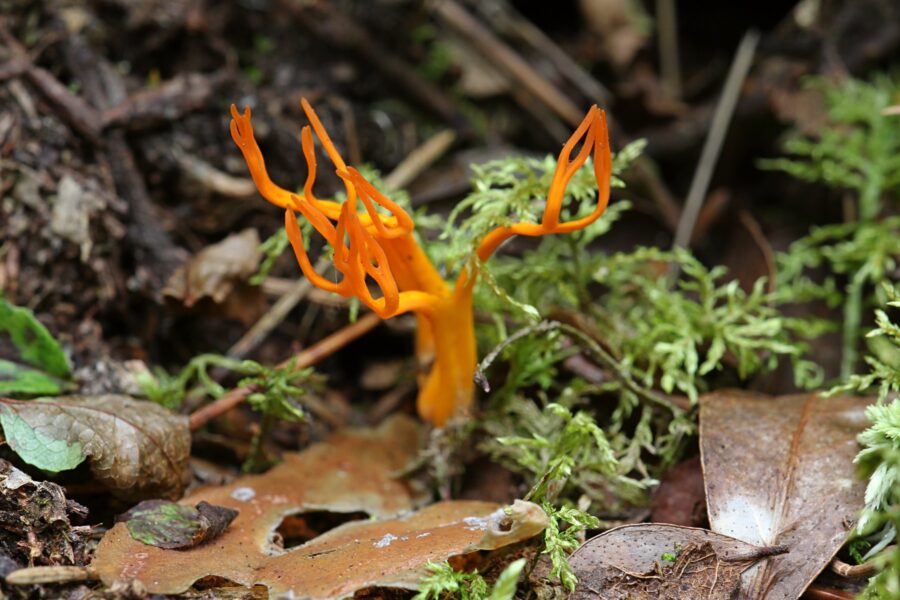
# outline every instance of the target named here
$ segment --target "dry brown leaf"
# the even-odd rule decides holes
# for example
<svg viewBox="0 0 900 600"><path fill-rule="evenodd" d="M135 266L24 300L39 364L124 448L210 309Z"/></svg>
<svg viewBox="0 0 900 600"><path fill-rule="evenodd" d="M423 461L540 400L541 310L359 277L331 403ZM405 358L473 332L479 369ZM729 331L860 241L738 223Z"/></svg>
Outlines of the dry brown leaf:
<svg viewBox="0 0 900 600"><path fill-rule="evenodd" d="M237 522L216 541L203 547L181 551L164 550L148 546L136 549L127 531L119 524L105 536L99 547L94 565L104 582L111 585L115 580L138 579L150 593L175 594L185 591L196 580L176 571L196 572L194 554L203 548L210 548L218 554L215 568L207 574L225 578L246 586L261 585L268 587L271 597L344 598L361 589L373 587L416 588L418 582L427 572L427 563L479 550L492 550L533 537L547 526L547 517L541 508L533 503L517 501L507 509L498 504L475 501L448 501L435 504L406 517L380 521L354 521L338 527L297 548L279 553L273 548L256 547L254 555L248 555L231 532L238 528Z"/></svg>
<svg viewBox="0 0 900 600"><path fill-rule="evenodd" d="M285 516L311 511L328 511L342 513L365 512L376 517L388 517L411 510L421 498L398 474L417 456L421 439L420 426L410 418L398 415L387 420L377 429L348 430L334 435L328 441L313 445L301 453L285 455L282 463L262 475L242 477L229 485L202 489L184 498L180 503L192 506L201 501L238 510L239 515L222 535L211 543L184 551L163 551L132 540L124 525L116 525L101 541L94 564L104 581L109 584L119 579L139 579L154 593L178 593L206 575L217 575L241 583L254 582L261 564L284 551L273 542L274 533Z"/></svg>
<svg viewBox="0 0 900 600"><path fill-rule="evenodd" d="M206 247L172 275L163 290L164 295L181 301L186 307L190 307L199 300L206 297L210 298L216 303L222 303L229 295L238 283L243 282L257 271L261 257L259 237L255 229L249 228L237 234L232 234L219 243Z"/></svg>
<svg viewBox="0 0 900 600"><path fill-rule="evenodd" d="M784 548L761 548L707 530L664 524L638 524L615 528L589 540L572 555L570 562L579 580L573 599L634 600L683 600L697 598L708 600L730 600L737 597L741 587L741 573L755 563L784 551Z"/></svg>
<svg viewBox="0 0 900 600"><path fill-rule="evenodd" d="M86 457L96 479L118 497L129 500L138 500L150 497L178 498L185 487L191 441L187 418L173 413L152 402L139 401L124 395L107 394L94 396L64 396L23 401L0 398L0 418L6 439L12 449L26 462L47 470L57 471L74 468Z"/></svg>
<svg viewBox="0 0 900 600"><path fill-rule="evenodd" d="M785 545L789 551L743 573L743 588L748 598L773 599L797 598L814 578L829 562L845 540L863 503L864 483L856 477L853 460L859 449L855 438L868 424L864 412L869 400L862 398L846 397L822 398L813 394L773 397L738 391L727 391L704 396L700 402L700 427L701 447L711 530L759 546Z"/></svg>

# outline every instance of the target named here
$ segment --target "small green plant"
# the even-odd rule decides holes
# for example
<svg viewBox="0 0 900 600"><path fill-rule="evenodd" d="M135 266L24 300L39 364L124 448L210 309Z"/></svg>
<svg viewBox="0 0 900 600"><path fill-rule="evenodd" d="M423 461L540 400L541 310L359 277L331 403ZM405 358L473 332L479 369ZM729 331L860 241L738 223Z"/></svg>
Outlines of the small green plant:
<svg viewBox="0 0 900 600"><path fill-rule="evenodd" d="M837 84L821 79L812 79L810 85L821 93L825 103L827 122L815 136L795 135L786 141L784 149L794 157L762 161L762 167L784 171L798 178L850 192L856 203L855 214L850 216L846 224L819 228L793 245L787 254L780 257L780 279L792 286L810 290L808 269L822 264L829 268L829 278L822 288L833 303L841 301L830 274L842 275L846 280L845 289L841 377L846 380L857 368L861 315L867 302L866 290L877 288L900 256L899 223L895 217L879 221L886 209L897 201L900 188L900 118L885 114L884 110L894 102L900 90L900 78L882 75L867 81L850 79Z"/></svg>
<svg viewBox="0 0 900 600"><path fill-rule="evenodd" d="M146 377L142 382L143 391L149 399L172 410L177 410L188 396L199 396L215 399L225 394L228 390L211 376L210 369L218 368L240 376L238 387L249 387L253 390L247 397L248 404L261 414L260 426L251 443L251 450L243 467L245 471L259 471L264 465L262 443L275 420L299 421L306 417L298 400L323 381L312 368L298 369L290 363L282 367L267 367L251 360L239 360L216 354L202 354L193 358L177 375L173 376L158 368L154 375Z"/></svg>
<svg viewBox="0 0 900 600"><path fill-rule="evenodd" d="M9 348L14 352L6 358L0 357L0 395L19 397L28 397L60 394L74 387L71 382L71 370L68 359L59 343L28 308L16 306L6 301L0 296L0 348Z"/></svg>
<svg viewBox="0 0 900 600"><path fill-rule="evenodd" d="M508 565L500 575L490 591L486 580L476 571L469 573L454 570L446 561L442 563L428 563L428 569L432 572L419 582L419 592L414 596L414 600L441 600L448 597L458 598L460 600L512 600L515 594L518 580L526 563L526 559L518 559Z"/></svg>
<svg viewBox="0 0 900 600"><path fill-rule="evenodd" d="M876 328L868 334L868 339L884 341L875 356L865 357L871 371L864 375L853 375L846 384L833 388L829 393L850 391L865 392L875 388L879 390L879 401L866 410L872 425L858 437L863 448L856 458L861 473L869 479L865 497L866 504L858 524L856 544L864 543L868 545L867 551L860 558L864 560L874 557L883 572L872 579L863 597L869 600L900 598L900 552L895 548L887 553L881 552L895 540L900 523L900 398L889 402L890 397L900 392L900 326L893 322L885 310L879 308L876 312ZM885 285L888 307L900 308L900 288Z"/></svg>
<svg viewBox="0 0 900 600"><path fill-rule="evenodd" d="M552 565L549 577L559 579L568 590L573 590L577 580L568 562L568 555L580 545L579 535L586 529L600 527L599 519L573 506L558 503L560 497L566 495L570 487L602 494L593 484L614 481L621 485L642 489L647 482L635 481L619 471L619 464L605 435L590 415L582 411L575 413L561 404L550 403L539 413L533 403L523 403L522 411L533 414L506 421L505 427L513 427L528 423L534 426L528 435L500 436L485 446L492 455L515 471L525 474L534 482L525 499L539 503L548 515L549 524L544 534L544 553L548 554ZM495 433L504 426L486 423L486 427Z"/></svg>

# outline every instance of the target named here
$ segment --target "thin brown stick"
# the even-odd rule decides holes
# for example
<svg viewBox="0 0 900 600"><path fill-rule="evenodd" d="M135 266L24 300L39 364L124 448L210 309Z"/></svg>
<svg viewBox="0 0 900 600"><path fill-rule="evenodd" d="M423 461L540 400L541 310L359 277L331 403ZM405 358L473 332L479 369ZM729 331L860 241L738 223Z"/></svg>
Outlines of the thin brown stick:
<svg viewBox="0 0 900 600"><path fill-rule="evenodd" d="M833 559L829 565L830 570L843 578L858 579L871 577L879 571L877 556L865 562L855 565L849 564L837 558ZM892 545L886 548L879 553L882 556L896 550L896 546Z"/></svg>
<svg viewBox="0 0 900 600"><path fill-rule="evenodd" d="M444 0L431 5L437 17L457 34L464 38L480 53L537 98L571 126L577 125L583 118L583 111L551 84L518 54L457 3L452 0Z"/></svg>
<svg viewBox="0 0 900 600"><path fill-rule="evenodd" d="M373 329L382 321L375 313L369 313L355 322L350 324L279 364L279 368L291 366L295 369L302 369L316 364L322 360ZM190 415L190 429L194 431L202 427L214 418L227 412L241 403L252 393L257 392L257 386L250 385L233 389L213 402L202 407Z"/></svg>

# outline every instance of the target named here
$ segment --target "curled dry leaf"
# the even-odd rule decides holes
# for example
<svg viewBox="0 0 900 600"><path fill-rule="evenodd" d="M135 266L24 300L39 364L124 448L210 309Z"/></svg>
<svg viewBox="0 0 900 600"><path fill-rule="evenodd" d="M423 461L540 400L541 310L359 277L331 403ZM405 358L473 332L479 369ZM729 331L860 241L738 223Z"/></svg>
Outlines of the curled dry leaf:
<svg viewBox="0 0 900 600"><path fill-rule="evenodd" d="M747 598L795 600L828 563L844 542L863 504L864 483L856 477L853 460L858 450L856 437L867 425L865 409L870 400L852 397L822 398L813 394L773 397L744 392L730 391L707 395L700 400L700 438L711 530L760 546L785 545L790 552L757 565L743 574L743 590Z"/></svg>
<svg viewBox="0 0 900 600"><path fill-rule="evenodd" d="M154 403L136 400L124 395L107 394L95 396L66 396L22 401L0 398L0 420L7 443L24 461L44 470L55 472L72 469L88 457L93 475L116 496L128 500L138 500L151 496L177 498L183 491L187 474L191 439L186 417L174 414Z"/></svg>
<svg viewBox="0 0 900 600"><path fill-rule="evenodd" d="M163 500L148 500L140 503L132 508L119 518L126 526L133 539L148 545L169 549L188 548L207 542L219 536L238 515L238 511L230 508L212 505L202 500L194 507Z"/></svg>
<svg viewBox="0 0 900 600"><path fill-rule="evenodd" d="M394 416L375 429L348 430L334 435L325 442L313 445L300 453L284 455L282 462L265 474L243 477L228 485L202 489L182 500L182 504L192 506L202 501L240 511L239 515L223 534L213 542L182 551L168 551L144 545L132 539L124 525L118 523L101 541L94 563L104 582L110 584L121 579L138 579L153 593L180 593L205 576L216 575L248 586L257 580L257 572L269 559L284 552L274 541L275 531L285 517L311 511L346 513L364 512L377 517L390 517L413 509L421 496L397 475L417 456L421 441L420 425L408 417Z"/></svg>
<svg viewBox="0 0 900 600"><path fill-rule="evenodd" d="M206 247L172 275L163 290L164 295L181 301L185 306L190 307L199 300L207 297L218 303L225 301L236 285L246 280L257 271L262 255L259 248L260 240L255 229L249 228L237 234L232 234L219 243Z"/></svg>
<svg viewBox="0 0 900 600"><path fill-rule="evenodd" d="M569 561L579 580L573 599L578 600L683 600L689 598L703 598L707 600L729 600L740 597L741 573L757 562L771 560L771 556L786 552L784 547L761 548L707 530L663 524L638 524L615 528L589 540L574 553Z"/></svg>

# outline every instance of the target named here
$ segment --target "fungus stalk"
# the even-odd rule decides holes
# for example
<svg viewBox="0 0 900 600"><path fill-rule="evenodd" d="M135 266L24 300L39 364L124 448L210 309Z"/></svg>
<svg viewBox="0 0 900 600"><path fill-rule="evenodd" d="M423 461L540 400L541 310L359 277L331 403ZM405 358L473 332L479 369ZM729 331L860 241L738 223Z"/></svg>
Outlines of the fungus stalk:
<svg viewBox="0 0 900 600"><path fill-rule="evenodd" d="M453 285L443 279L413 237L414 222L407 212L382 194L355 169L346 165L308 101L300 101L312 128L303 126L300 143L309 170L302 193L293 193L274 184L268 176L261 151L254 138L249 107L241 115L232 104L231 135L242 152L256 187L267 201L285 210L285 229L303 274L318 288L348 297L355 297L383 319L412 311L417 317L417 354L420 365L432 364L428 373L420 377L417 407L421 418L442 427L450 417L470 410L474 395L474 375L477 361L472 302L477 267L464 268ZM611 163L606 121L603 111L594 106L561 150L540 223L519 223L494 229L480 243L476 252L479 261L486 261L503 242L515 235L536 236L577 231L593 223L603 213L609 200ZM567 183L591 154L599 190L597 204L591 214L571 221L560 222ZM333 263L341 278L333 282L316 272L307 254L297 219L298 211L334 250ZM313 190L317 169L312 132L317 136L347 190L345 202L317 199ZM583 142L574 159L569 158L579 142ZM378 291L374 295L370 289L370 281Z"/></svg>

